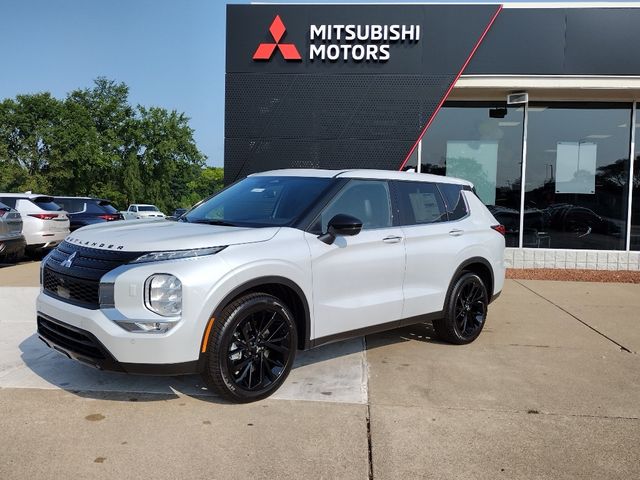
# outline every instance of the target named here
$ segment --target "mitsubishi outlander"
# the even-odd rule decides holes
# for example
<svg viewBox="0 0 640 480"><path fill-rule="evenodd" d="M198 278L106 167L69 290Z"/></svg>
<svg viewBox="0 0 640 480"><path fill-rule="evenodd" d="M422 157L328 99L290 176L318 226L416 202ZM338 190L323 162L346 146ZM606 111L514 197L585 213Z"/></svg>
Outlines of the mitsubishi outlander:
<svg viewBox="0 0 640 480"><path fill-rule="evenodd" d="M485 325L489 303L500 294L504 281L504 230L476 195L472 185L464 180L417 173L368 170L289 170L253 174L200 203L176 222L152 220L98 224L74 232L44 259L41 270L42 291L37 300L37 333L46 344L71 358L101 369L144 374L201 374L210 389L235 402L249 402L269 396L285 381L297 351L348 338L422 322L432 322L436 337L456 345L475 341Z"/></svg>

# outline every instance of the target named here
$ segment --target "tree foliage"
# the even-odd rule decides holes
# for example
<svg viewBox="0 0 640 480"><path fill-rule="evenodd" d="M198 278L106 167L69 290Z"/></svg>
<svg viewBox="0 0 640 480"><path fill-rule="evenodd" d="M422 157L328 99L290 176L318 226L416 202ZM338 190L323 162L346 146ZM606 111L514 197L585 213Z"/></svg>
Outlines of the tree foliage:
<svg viewBox="0 0 640 480"><path fill-rule="evenodd" d="M0 191L8 192L31 191L55 195L92 196L110 199L122 209L130 203L153 203L168 213L178 207L188 207L222 187L222 169L205 166L206 157L197 149L188 118L183 113L159 107L130 106L128 98L128 86L100 77L95 80L92 88L74 90L63 99L57 99L48 93L19 95L14 99L6 99L0 103Z"/></svg>

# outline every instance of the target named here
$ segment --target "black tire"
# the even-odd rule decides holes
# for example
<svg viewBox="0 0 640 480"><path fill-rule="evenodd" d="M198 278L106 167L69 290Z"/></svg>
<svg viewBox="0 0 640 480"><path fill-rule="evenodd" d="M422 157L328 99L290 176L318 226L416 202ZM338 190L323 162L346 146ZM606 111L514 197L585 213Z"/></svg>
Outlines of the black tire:
<svg viewBox="0 0 640 480"><path fill-rule="evenodd" d="M280 300L274 296L262 293L252 293L243 296L229 304L214 321L208 338L204 370L202 376L208 388L225 398L237 403L245 403L259 400L268 397L280 387L290 372L295 356L297 345L297 330L293 315L287 306Z"/></svg>
<svg viewBox="0 0 640 480"><path fill-rule="evenodd" d="M433 321L434 330L437 338L450 343L461 345L473 342L480 334L485 324L488 308L488 293L483 281L478 275L470 272L464 272L454 281L445 305L444 318Z"/></svg>

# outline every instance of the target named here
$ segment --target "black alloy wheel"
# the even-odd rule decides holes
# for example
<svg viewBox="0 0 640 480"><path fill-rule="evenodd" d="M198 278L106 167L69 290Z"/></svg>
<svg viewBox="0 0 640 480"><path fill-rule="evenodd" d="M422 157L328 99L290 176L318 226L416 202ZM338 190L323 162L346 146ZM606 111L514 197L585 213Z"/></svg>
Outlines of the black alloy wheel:
<svg viewBox="0 0 640 480"><path fill-rule="evenodd" d="M238 323L233 333L233 339L228 348L227 355L227 367L236 385L247 391L254 391L267 388L276 381L284 372L291 348L291 333L288 323L281 313L275 309L263 309L248 315Z"/></svg>
<svg viewBox="0 0 640 480"><path fill-rule="evenodd" d="M479 279L470 277L462 286L459 290L455 303L455 319L457 330L463 338L473 337L477 330L481 328L486 317L487 308L485 304L486 293L483 284Z"/></svg>
<svg viewBox="0 0 640 480"><path fill-rule="evenodd" d="M488 295L486 287L479 276L470 272L464 272L454 283L449 296L445 310L445 318L434 320L433 325L437 337L445 341L456 344L468 344L475 340L481 332L486 320L488 309Z"/></svg>
<svg viewBox="0 0 640 480"><path fill-rule="evenodd" d="M297 346L297 334L295 322L289 308L276 297L261 293L252 293L239 298L224 309L219 317L215 319L208 342L207 360L203 377L209 387L229 400L242 403L258 400L267 397L280 387L288 375L292 366Z"/></svg>

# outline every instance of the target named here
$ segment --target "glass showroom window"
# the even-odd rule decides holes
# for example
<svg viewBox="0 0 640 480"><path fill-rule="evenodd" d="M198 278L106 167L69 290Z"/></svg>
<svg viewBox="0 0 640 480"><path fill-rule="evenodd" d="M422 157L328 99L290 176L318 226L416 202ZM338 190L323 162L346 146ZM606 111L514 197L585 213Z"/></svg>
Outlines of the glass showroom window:
<svg viewBox="0 0 640 480"><path fill-rule="evenodd" d="M625 249L628 193L631 104L601 104L551 103L543 105L531 103L528 109L528 119L523 247L582 249Z"/></svg>
<svg viewBox="0 0 640 480"><path fill-rule="evenodd" d="M638 108L640 108L640 104L636 104L635 141L635 151L634 155L635 159L634 164L633 188L631 224L630 241L630 250L636 251L640 250L640 150L639 146L640 138L640 116L638 113Z"/></svg>
<svg viewBox="0 0 640 480"><path fill-rule="evenodd" d="M423 138L421 152L421 172L453 176L469 180L474 183L478 196L489 208L497 219L507 227L506 241L508 247L517 247L519 240L519 226L522 143L524 112L524 107L506 108L504 103L456 103L450 102L443 107Z"/></svg>

